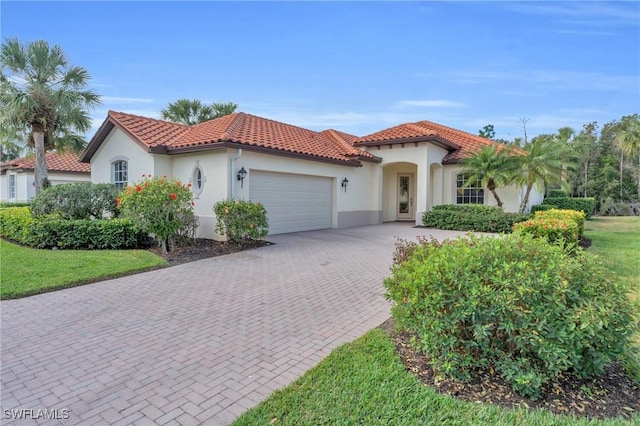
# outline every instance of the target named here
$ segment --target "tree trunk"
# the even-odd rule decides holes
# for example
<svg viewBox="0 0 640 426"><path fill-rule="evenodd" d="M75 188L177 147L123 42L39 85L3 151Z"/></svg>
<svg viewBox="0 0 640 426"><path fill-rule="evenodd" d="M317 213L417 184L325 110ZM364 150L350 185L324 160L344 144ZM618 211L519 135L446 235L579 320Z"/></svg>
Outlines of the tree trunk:
<svg viewBox="0 0 640 426"><path fill-rule="evenodd" d="M36 161L34 169L35 179L35 194L38 195L43 189L47 187L48 178L48 174L46 162L46 154L44 142L44 132L40 131L33 131L33 135L35 144L35 157Z"/></svg>
<svg viewBox="0 0 640 426"><path fill-rule="evenodd" d="M524 213L525 210L528 203L528 201L533 184L528 184L527 187L526 191L525 196L522 203L520 207L520 213Z"/></svg>
<svg viewBox="0 0 640 426"><path fill-rule="evenodd" d="M490 189L490 190L494 197L496 201L499 208L501 208L503 207L503 203L498 196L497 191L496 193L495 187L494 189Z"/></svg>
<svg viewBox="0 0 640 426"><path fill-rule="evenodd" d="M585 162L584 173L584 197L585 197L589 196L587 194L588 174L588 162L589 161Z"/></svg>

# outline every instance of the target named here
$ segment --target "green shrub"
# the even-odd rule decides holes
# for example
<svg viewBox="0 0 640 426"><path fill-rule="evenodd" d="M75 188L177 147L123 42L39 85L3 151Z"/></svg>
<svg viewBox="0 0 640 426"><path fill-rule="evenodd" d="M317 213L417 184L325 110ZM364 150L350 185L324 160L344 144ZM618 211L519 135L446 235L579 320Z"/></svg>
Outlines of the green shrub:
<svg viewBox="0 0 640 426"><path fill-rule="evenodd" d="M422 222L424 226L450 230L485 232L507 233L511 232L514 224L531 218L530 214L510 213L506 213L497 207L492 206L474 205L449 205L445 206L435 206L431 211L423 213Z"/></svg>
<svg viewBox="0 0 640 426"><path fill-rule="evenodd" d="M0 237L12 240L20 243L27 244L30 232L30 228L32 224L33 220L29 207L9 207L0 209Z"/></svg>
<svg viewBox="0 0 640 426"><path fill-rule="evenodd" d="M30 245L37 248L82 249L98 250L109 249L130 249L142 246L147 234L130 220L121 218L106 220L79 219L75 220L60 219L53 216L37 218L32 224L29 239Z"/></svg>
<svg viewBox="0 0 640 426"><path fill-rule="evenodd" d="M531 211L530 209L531 214L534 214L538 212L539 211L545 211L557 208L557 206L546 204L538 204L540 205L535 205L531 206Z"/></svg>
<svg viewBox="0 0 640 426"><path fill-rule="evenodd" d="M468 381L476 369L494 370L509 382L518 393L536 398L544 384L554 379L572 374L582 379L598 374L618 355L631 349L630 338L637 328L632 315L632 309L623 280L614 280L594 257L580 249L572 256L561 248L530 236L506 235L501 238L472 236L443 243L423 240L410 250L403 263L393 265L392 276L384 281L386 296L392 303L392 313L398 326L413 334L416 347L427 355L437 373Z"/></svg>
<svg viewBox="0 0 640 426"><path fill-rule="evenodd" d="M602 216L627 216L636 215L634 209L634 203L617 202L610 197L606 197L602 202L598 214Z"/></svg>
<svg viewBox="0 0 640 426"><path fill-rule="evenodd" d="M443 205L438 205L433 207L432 210L441 211L439 210L447 211L462 212L474 214L483 214L496 213L503 212L503 210L497 206L493 206L478 204L447 204Z"/></svg>
<svg viewBox="0 0 640 426"><path fill-rule="evenodd" d="M557 197L553 198L549 197L544 200L543 204L556 206L558 209L583 211L586 215L586 219L589 219L595 210L595 198L591 197L577 198Z"/></svg>
<svg viewBox="0 0 640 426"><path fill-rule="evenodd" d="M267 212L262 204L244 200L235 200L227 199L216 203L213 210L217 218L216 232L227 237L229 241L256 240L264 239L268 233L268 229Z"/></svg>
<svg viewBox="0 0 640 426"><path fill-rule="evenodd" d="M173 240L191 225L193 217L193 196L190 188L191 184L184 185L178 180L169 180L165 177L154 177L143 175L143 180L135 183L120 193L117 202L120 206L124 216L132 220L148 233L154 236L164 251L168 251L172 248Z"/></svg>
<svg viewBox="0 0 640 426"><path fill-rule="evenodd" d="M584 227L586 219L586 214L582 211L571 210L553 209L537 212L535 214L535 218L555 219L562 220L566 220L575 222L578 228L578 236L582 236L584 232Z"/></svg>
<svg viewBox="0 0 640 426"><path fill-rule="evenodd" d="M569 194L565 191L556 189L552 189L548 191L547 196L549 198L568 198Z"/></svg>
<svg viewBox="0 0 640 426"><path fill-rule="evenodd" d="M562 243L569 246L570 251L574 249L578 241L579 237L578 225L572 220L567 220L551 218L535 218L530 220L515 224L513 228L514 233L518 235L530 235L536 238L543 238L551 244Z"/></svg>
<svg viewBox="0 0 640 426"><path fill-rule="evenodd" d="M35 197L31 204L31 210L35 216L43 216L56 214L65 219L83 219L113 217L117 216L116 198L119 191L113 184L94 184L85 182L80 183L56 185L48 187Z"/></svg>
<svg viewBox="0 0 640 426"><path fill-rule="evenodd" d="M29 202L10 202L2 201L4 202L0 202L0 209L4 208L23 207L29 207L31 203Z"/></svg>

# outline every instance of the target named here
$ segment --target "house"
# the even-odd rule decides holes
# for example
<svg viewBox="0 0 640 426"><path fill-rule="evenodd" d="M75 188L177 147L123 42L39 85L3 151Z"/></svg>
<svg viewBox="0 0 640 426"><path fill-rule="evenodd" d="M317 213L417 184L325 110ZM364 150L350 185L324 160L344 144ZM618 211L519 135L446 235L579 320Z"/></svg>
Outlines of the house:
<svg viewBox="0 0 640 426"><path fill-rule="evenodd" d="M0 201L8 202L26 202L35 197L35 177L34 173L35 163L35 156L30 156L0 163ZM49 152L46 156L46 160L49 180L52 185L67 183L91 182L91 165L80 162L78 158L78 154Z"/></svg>
<svg viewBox="0 0 640 426"><path fill-rule="evenodd" d="M215 202L228 198L248 199L265 205L272 234L327 228L339 228L401 220L420 222L422 213L439 204L464 203L494 204L495 200L482 188L459 189L466 182L458 161L493 141L428 121L402 124L361 137L330 129L318 132L244 113L237 113L191 126L118 112L111 111L80 157L81 161L91 163L91 178L94 183L109 182L124 187L140 180L144 174L164 175L192 183L195 199L195 212L200 217L199 237L218 238L214 231L215 219L212 209ZM516 211L523 196L522 188L514 186L498 190L507 211ZM533 194L531 204L541 201L540 194Z"/></svg>

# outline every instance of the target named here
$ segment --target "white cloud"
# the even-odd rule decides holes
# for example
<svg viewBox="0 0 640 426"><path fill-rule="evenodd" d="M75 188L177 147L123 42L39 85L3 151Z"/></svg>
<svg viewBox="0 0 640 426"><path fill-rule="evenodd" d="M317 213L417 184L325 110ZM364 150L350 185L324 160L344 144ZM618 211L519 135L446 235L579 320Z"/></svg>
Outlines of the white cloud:
<svg viewBox="0 0 640 426"><path fill-rule="evenodd" d="M470 84L482 83L491 80L522 82L529 85L536 84L545 87L551 87L557 90L572 90L591 91L595 90L616 91L637 94L640 83L637 76L617 75L612 75L595 72L544 70L525 70L495 71L481 69L455 72L450 75L459 83Z"/></svg>
<svg viewBox="0 0 640 426"><path fill-rule="evenodd" d="M605 23L612 25L627 24L636 26L640 24L640 10L635 2L624 3L620 2L615 3L611 2L606 3L600 2L571 2L567 5L567 3L529 2L521 2L511 5L512 9L522 13L528 14L543 15L564 19L565 24L570 17L572 24L601 26Z"/></svg>

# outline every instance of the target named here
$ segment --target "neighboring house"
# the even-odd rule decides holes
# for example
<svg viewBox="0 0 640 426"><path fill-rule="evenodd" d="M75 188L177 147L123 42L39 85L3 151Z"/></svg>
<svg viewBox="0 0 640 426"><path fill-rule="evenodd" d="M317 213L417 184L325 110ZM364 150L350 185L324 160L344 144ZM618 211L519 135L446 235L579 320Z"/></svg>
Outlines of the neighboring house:
<svg viewBox="0 0 640 426"><path fill-rule="evenodd" d="M35 157L31 156L0 163L0 201L25 202L35 197L35 177L34 173ZM48 152L46 156L49 182L53 185L68 183L91 182L91 165L79 161L78 154L70 153L61 154L54 152Z"/></svg>
<svg viewBox="0 0 640 426"><path fill-rule="evenodd" d="M144 174L163 175L192 183L195 199L195 212L200 217L199 237L218 238L214 231L215 219L212 209L215 202L228 198L248 199L265 205L272 234L327 228L339 228L401 220L420 222L422 213L439 204L464 203L495 204L487 190L472 187L459 191L465 180L458 161L491 142L484 138L426 121L403 124L362 137L358 137L331 129L318 132L244 113L238 113L191 126L111 111L80 157L80 161L91 162L92 182L109 182L124 187L142 179ZM522 189L514 186L498 189L506 211L517 211L523 195ZM541 194L532 194L531 205L541 202Z"/></svg>

